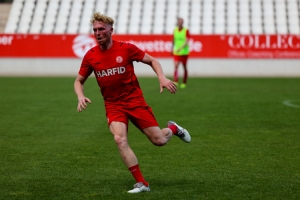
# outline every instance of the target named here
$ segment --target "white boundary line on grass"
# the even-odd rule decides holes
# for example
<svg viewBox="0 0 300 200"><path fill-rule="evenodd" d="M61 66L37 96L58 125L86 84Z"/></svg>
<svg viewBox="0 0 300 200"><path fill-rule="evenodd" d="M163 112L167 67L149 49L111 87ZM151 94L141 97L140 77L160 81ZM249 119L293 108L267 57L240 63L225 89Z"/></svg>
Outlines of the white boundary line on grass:
<svg viewBox="0 0 300 200"><path fill-rule="evenodd" d="M300 108L300 103L300 100L286 100L282 103L285 105L291 107ZM299 103L298 102L299 105L298 105L294 103L291 102L296 102L294 101L298 101Z"/></svg>

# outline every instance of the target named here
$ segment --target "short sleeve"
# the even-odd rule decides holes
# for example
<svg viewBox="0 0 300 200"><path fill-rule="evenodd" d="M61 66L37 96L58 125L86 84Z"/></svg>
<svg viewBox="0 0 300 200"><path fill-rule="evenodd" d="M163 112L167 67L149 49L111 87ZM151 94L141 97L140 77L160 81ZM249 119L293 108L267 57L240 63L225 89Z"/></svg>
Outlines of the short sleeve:
<svg viewBox="0 0 300 200"><path fill-rule="evenodd" d="M87 54L86 54L83 59L81 65L79 72L80 75L86 77L91 76L89 75L93 72L93 68L90 65L87 58L88 57Z"/></svg>
<svg viewBox="0 0 300 200"><path fill-rule="evenodd" d="M135 61L142 61L143 57L144 59L145 53L145 52L140 49L135 45L130 43L128 43L129 55L130 60Z"/></svg>

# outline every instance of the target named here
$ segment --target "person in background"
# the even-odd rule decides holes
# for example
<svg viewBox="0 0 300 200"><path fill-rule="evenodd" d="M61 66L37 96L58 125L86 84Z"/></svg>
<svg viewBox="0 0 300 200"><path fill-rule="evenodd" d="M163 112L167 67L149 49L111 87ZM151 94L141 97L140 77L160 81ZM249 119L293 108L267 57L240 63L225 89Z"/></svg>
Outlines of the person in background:
<svg viewBox="0 0 300 200"><path fill-rule="evenodd" d="M173 35L173 39L172 52L174 60L174 79L173 79L175 84L178 85L178 68L181 62L181 65L182 63L184 69L184 73L182 82L179 86L181 89L186 88L187 81L188 77L187 62L189 54L189 45L188 45L190 34L189 35L189 30L187 28L183 27L183 20L182 18L178 18L177 25L174 30Z"/></svg>

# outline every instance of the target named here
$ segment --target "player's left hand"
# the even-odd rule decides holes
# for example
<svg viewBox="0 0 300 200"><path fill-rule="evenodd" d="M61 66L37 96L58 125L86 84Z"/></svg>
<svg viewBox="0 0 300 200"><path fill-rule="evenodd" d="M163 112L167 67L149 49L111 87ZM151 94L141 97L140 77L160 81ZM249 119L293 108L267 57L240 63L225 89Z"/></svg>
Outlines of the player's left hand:
<svg viewBox="0 0 300 200"><path fill-rule="evenodd" d="M174 82L173 82L170 80L166 78L164 80L160 81L160 93L162 93L165 87L166 88L171 92L171 94L175 94L177 91L177 87Z"/></svg>
<svg viewBox="0 0 300 200"><path fill-rule="evenodd" d="M77 111L79 112L83 112L81 111L86 110L87 106L87 103L91 103L90 104L92 103L90 99L84 96L80 97L78 97L78 102Z"/></svg>

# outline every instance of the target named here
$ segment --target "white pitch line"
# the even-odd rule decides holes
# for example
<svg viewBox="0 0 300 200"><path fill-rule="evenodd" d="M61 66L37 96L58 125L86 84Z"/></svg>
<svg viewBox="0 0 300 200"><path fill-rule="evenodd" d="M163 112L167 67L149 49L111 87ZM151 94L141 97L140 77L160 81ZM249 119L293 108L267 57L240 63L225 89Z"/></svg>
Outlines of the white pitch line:
<svg viewBox="0 0 300 200"><path fill-rule="evenodd" d="M285 100L283 103L284 105L297 108L300 108L300 105L299 105L297 105L291 102L293 102L298 101L299 103L300 104L300 100Z"/></svg>

